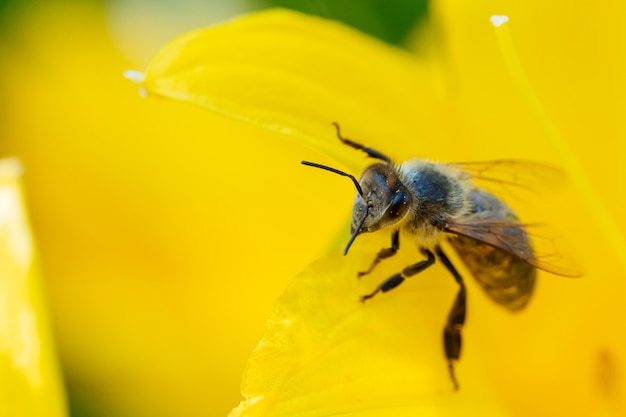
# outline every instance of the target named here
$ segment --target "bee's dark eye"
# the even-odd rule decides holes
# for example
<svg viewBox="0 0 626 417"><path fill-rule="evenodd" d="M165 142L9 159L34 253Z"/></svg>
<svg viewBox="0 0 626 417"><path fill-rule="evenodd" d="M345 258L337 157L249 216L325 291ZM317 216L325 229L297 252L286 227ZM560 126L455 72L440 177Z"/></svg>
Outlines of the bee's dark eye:
<svg viewBox="0 0 626 417"><path fill-rule="evenodd" d="M398 217L404 215L406 211L408 200L408 196L406 192L400 190L396 192L389 208L387 212L387 215L392 218Z"/></svg>

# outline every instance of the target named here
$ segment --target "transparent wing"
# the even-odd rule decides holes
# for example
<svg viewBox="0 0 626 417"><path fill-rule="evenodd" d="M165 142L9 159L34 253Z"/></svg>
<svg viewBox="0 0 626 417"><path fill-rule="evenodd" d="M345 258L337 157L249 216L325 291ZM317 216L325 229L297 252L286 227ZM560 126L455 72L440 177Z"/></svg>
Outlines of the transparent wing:
<svg viewBox="0 0 626 417"><path fill-rule="evenodd" d="M471 215L455 221L449 221L446 226L445 231L454 234L466 237L499 249L508 253L536 268L558 275L566 277L580 277L581 273L572 258L563 248L559 238L546 230L545 226L536 224L524 224L509 220L492 220L478 219Z"/></svg>
<svg viewBox="0 0 626 417"><path fill-rule="evenodd" d="M460 178L468 179L491 190L497 189L512 190L511 193L517 193L520 189L540 194L554 191L564 186L567 182L567 176L564 171L552 165L535 161L525 160L511 160L499 160L476 162L452 163L446 165L451 169L457 171Z"/></svg>

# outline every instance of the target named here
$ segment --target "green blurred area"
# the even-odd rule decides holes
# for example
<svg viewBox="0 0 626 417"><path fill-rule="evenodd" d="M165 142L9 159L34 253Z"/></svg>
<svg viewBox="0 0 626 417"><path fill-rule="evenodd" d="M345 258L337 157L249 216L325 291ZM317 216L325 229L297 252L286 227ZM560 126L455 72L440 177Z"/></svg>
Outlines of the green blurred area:
<svg viewBox="0 0 626 417"><path fill-rule="evenodd" d="M232 4L241 3L244 10L251 10L275 7L282 7L300 11L309 14L332 19L340 21L391 44L402 46L408 34L414 26L428 15L428 0L415 0L411 1L401 0L309 0L207 0L204 4ZM3 33L14 18L17 10L21 8L34 8L41 4L57 2L82 2L100 3L105 6L111 3L142 3L142 1L132 0L0 0L0 28ZM154 0L151 6L157 9L176 7L188 7L187 4L192 4L196 7L203 2L184 0L176 2L166 0Z"/></svg>
<svg viewBox="0 0 626 417"><path fill-rule="evenodd" d="M260 0L260 4L270 7L283 7L298 10L310 14L337 20L345 23L373 36L392 44L399 45L403 44L407 35L417 22L427 16L428 4L427 0L341 0L337 1L329 0Z"/></svg>

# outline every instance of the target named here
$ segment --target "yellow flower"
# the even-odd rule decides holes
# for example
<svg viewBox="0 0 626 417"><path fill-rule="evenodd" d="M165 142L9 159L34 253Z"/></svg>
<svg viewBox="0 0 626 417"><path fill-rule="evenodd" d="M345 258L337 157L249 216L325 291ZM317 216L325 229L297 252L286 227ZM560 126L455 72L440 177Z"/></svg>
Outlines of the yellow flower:
<svg viewBox="0 0 626 417"><path fill-rule="evenodd" d="M278 302L266 332L250 360L242 388L245 399L232 415L248 416L453 414L502 415L622 415L626 409L623 376L626 336L619 330L625 313L621 300L625 285L623 229L614 219L621 208L606 209L614 191L603 184L612 177L624 178L618 155L595 154L613 170L601 172L601 163L591 163L589 131L581 130L623 110L624 97L614 94L601 104L611 107L588 123L573 116L586 110L590 98L548 94L552 72L533 72L533 65L553 52L540 49L558 41L561 9L542 19L557 28L538 33L535 24L538 14L529 3L471 5L443 1L435 2L431 42L439 36L445 44L417 45L432 54L421 59L382 44L335 23L280 10L251 15L222 26L193 32L169 43L148 66L142 86L148 93L194 102L225 115L280 133L327 153L357 174L366 162L356 151L341 148L329 124L338 120L347 136L401 160L415 155L445 161L506 158L537 159L563 166L574 180L571 189L556 198L538 200L517 210L521 217L560 225L582 258L586 274L582 280L568 280L540 273L537 294L525 312L514 316L490 302L471 279L466 279L470 298L463 355L457 369L462 390L453 393L440 342L441 328L454 295L454 282L440 265L414 278L396 290L362 305L357 299L385 277L416 261L413 251L406 249L361 282L354 277L388 241L377 235L359 237L347 258L335 251L297 277ZM624 121L615 117L602 127L604 135L593 138L594 148L614 147ZM488 18L499 12L509 16L513 39L523 38L520 60L530 68L528 79L509 38L508 25L494 30ZM572 77L580 91L593 92L594 79L581 72ZM298 233L316 234L309 217L299 216ZM311 195L306 206L328 204L328 195ZM605 69L616 59L615 49L611 53L595 65ZM570 55L562 56L569 74L577 70ZM288 245L276 249L288 257L294 250ZM614 38L597 37L619 49ZM612 79L618 89L624 86L622 79ZM280 210L280 202L264 201ZM623 7L611 4L621 16ZM580 23L580 16L564 14Z"/></svg>
<svg viewBox="0 0 626 417"><path fill-rule="evenodd" d="M23 196L20 182L21 168L17 160L3 159L0 163L0 379L0 416L5 417L21 416L61 417L66 415L64 393L49 327L48 318L36 256L30 228L24 209Z"/></svg>
<svg viewBox="0 0 626 417"><path fill-rule="evenodd" d="M12 22L16 37L2 45L3 118L1 151L19 156L25 162L27 195L42 257L59 348L74 397L106 414L168 416L225 415L239 399L237 388L246 357L260 336L264 321L289 279L322 253L338 230L346 230L353 189L347 180L296 165L301 158L334 165L330 158L288 141L274 147L278 135L170 101L140 100L119 73L133 65L113 46L103 14L96 3L48 3ZM365 163L360 154L339 148L329 121L341 122L345 134L402 159L419 155L449 161L511 157L545 160L566 167L503 61L489 18L493 13L508 14L513 42L536 97L574 152L621 234L624 230L624 196L615 186L624 182L624 34L622 2L605 2L592 8L558 2L437 2L433 3L434 29L417 32L415 46L422 54L440 52L439 45L423 44L425 37L444 41L444 56L410 57L374 42L337 53L331 42L323 45L327 58L310 55L325 91L333 93L319 103L303 100L286 109L301 130L310 106L314 113L308 139L325 142L355 175ZM517 415L539 414L624 415L624 337L621 333L623 270L614 252L624 249L605 239L606 232L587 211L588 201L577 196L579 185L574 180L573 191L541 204L537 210L520 206L525 218L560 225L583 258L587 274L577 282L542 274L537 295L524 313L513 317L487 302L478 288L470 289L470 306L463 358L457 367L462 391L449 397L466 416L471 388L485 390L485 407ZM405 345L383 352L405 354L412 362L422 349L431 349L433 361L442 361L439 333L454 287L449 276L436 267L375 302L402 310L396 300L423 293L442 298L440 311L429 311L430 323L412 306L407 316L413 337L430 337L422 346ZM360 237L347 258L334 256L345 269L368 245ZM451 388L444 369L428 366L447 391ZM358 284L347 275L347 284L370 290L380 275ZM285 90L266 87L270 98ZM397 326L405 317L394 316L388 326ZM295 66L302 53L288 57ZM234 78L223 86L232 93Z"/></svg>

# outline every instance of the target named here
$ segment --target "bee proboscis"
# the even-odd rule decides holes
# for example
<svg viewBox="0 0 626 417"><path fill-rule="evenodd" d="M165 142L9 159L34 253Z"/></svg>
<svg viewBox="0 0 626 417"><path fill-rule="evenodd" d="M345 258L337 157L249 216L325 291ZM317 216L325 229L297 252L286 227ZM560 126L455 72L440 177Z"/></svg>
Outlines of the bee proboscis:
<svg viewBox="0 0 626 417"><path fill-rule="evenodd" d="M493 301L511 311L518 311L526 306L532 294L536 279L536 270L540 269L562 276L576 277L580 274L573 269L559 266L534 251L525 224L521 223L513 210L498 197L474 184L475 179L490 180L517 185L524 185L518 174L526 164L535 170L560 171L546 165L524 161L507 160L458 164L445 164L417 158L397 164L383 153L343 137L338 124L334 123L338 137L344 144L364 152L377 162L365 169L359 180L352 175L331 167L302 160L302 164L326 170L350 178L358 191L353 206L350 240L344 249L344 256L359 234L386 229L392 230L390 247L380 250L367 270L358 274L362 276L371 273L379 262L396 254L400 244L400 231L404 230L415 236L425 259L407 267L380 283L374 291L360 297L363 302L381 292L387 292L399 286L405 279L426 269L439 259L455 279L459 287L443 331L444 349L455 391L459 386L454 373L454 362L459 359L461 351L461 332L466 316L466 288L462 277L441 248L440 243L446 239L485 292ZM489 172L510 172L509 180L489 178Z"/></svg>

